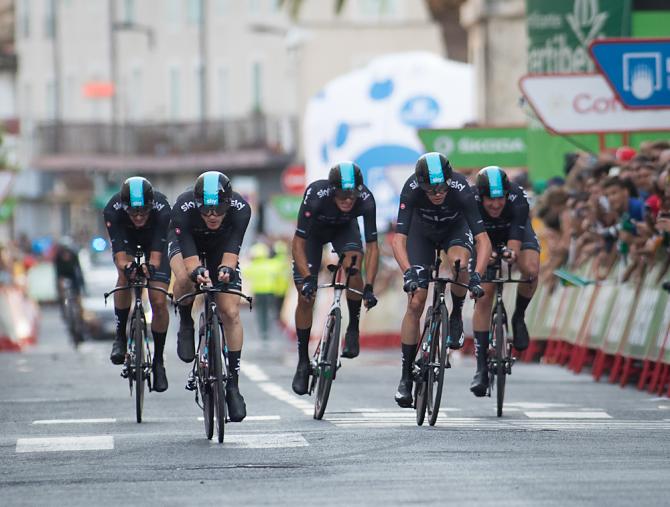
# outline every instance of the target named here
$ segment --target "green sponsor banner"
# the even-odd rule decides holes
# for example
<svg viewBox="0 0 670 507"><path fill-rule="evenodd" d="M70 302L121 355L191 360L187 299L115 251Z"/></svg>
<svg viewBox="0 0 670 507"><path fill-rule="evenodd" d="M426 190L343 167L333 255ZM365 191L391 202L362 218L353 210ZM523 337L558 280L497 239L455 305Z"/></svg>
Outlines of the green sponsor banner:
<svg viewBox="0 0 670 507"><path fill-rule="evenodd" d="M588 46L594 40L600 38L626 36L630 35L631 19L631 0L526 0L528 39L528 73L567 73L594 72L594 65L588 53Z"/></svg>
<svg viewBox="0 0 670 507"><path fill-rule="evenodd" d="M525 167L527 163L527 129L523 127L500 128L434 129L420 129L418 134L427 151L435 151L445 154L456 168L479 168L489 165L497 165L505 167Z"/></svg>
<svg viewBox="0 0 670 507"><path fill-rule="evenodd" d="M16 199L12 197L6 199L0 203L0 223L7 221L13 214L14 209L17 203Z"/></svg>
<svg viewBox="0 0 670 507"><path fill-rule="evenodd" d="M588 329L586 330L587 336L586 342L590 349L600 349L604 341L605 335L614 305L616 299L618 294L619 286L614 279L608 280L598 287L597 299L594 305Z"/></svg>
<svg viewBox="0 0 670 507"><path fill-rule="evenodd" d="M594 39L608 37L621 37L630 35L631 25L631 0L526 0L528 40L528 73L569 73L594 72L595 68L588 51L588 46ZM595 153L600 152L598 135L576 135L569 138L548 134L537 119L529 121L527 140L528 148L528 167L530 176L533 181L547 180L555 176L564 176L564 157L566 153L587 149ZM617 147L623 144L620 136L608 136L606 140L607 146Z"/></svg>
<svg viewBox="0 0 670 507"><path fill-rule="evenodd" d="M294 195L286 195L282 194L272 196L270 202L282 219L293 221L297 220L299 210L302 199L302 196Z"/></svg>

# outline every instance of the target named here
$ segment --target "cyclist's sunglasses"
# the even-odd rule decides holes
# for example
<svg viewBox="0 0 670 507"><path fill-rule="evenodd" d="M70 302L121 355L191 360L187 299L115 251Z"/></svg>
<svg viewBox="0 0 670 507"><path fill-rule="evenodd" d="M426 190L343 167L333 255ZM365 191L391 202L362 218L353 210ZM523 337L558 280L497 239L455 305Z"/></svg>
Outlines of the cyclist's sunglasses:
<svg viewBox="0 0 670 507"><path fill-rule="evenodd" d="M124 204L123 208L124 208L128 215L135 216L142 216L147 215L150 213L154 203L150 203L143 206L136 206L132 207Z"/></svg>
<svg viewBox="0 0 670 507"><path fill-rule="evenodd" d="M355 189L348 190L338 189L340 188L335 188L334 190L334 194L336 198L344 200L347 199L356 199L359 195L359 191Z"/></svg>
<svg viewBox="0 0 670 507"><path fill-rule="evenodd" d="M204 205L202 201L196 201L196 204L201 215L206 216L212 215L221 216L225 215L230 206L230 200L225 200L216 205Z"/></svg>
<svg viewBox="0 0 670 507"><path fill-rule="evenodd" d="M430 195L443 194L447 192L449 186L447 182L443 183L436 185L430 185L429 183L425 183L419 184L423 191Z"/></svg>

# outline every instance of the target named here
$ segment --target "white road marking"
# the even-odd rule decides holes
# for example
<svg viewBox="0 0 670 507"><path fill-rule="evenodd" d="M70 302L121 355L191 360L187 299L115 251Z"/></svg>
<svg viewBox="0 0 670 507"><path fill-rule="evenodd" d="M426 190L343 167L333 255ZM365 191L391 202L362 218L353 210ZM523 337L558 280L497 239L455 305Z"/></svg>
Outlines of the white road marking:
<svg viewBox="0 0 670 507"><path fill-rule="evenodd" d="M554 408L567 407L572 405L567 404L557 403L528 402L512 402L510 403L505 403L505 410L509 407L514 407L522 409L535 410Z"/></svg>
<svg viewBox="0 0 670 507"><path fill-rule="evenodd" d="M226 434L224 441L224 445L234 447L258 449L263 448L287 448L306 447L310 445L300 433L274 433L272 434ZM214 439L211 445L220 445Z"/></svg>
<svg viewBox="0 0 670 507"><path fill-rule="evenodd" d="M258 416L249 416L245 417L244 422L261 421L269 421L280 420L281 417L278 415L260 415ZM204 417L201 416L196 418L199 421L204 421Z"/></svg>
<svg viewBox="0 0 670 507"><path fill-rule="evenodd" d="M241 372L247 376L251 380L255 382L265 382L269 381L269 378L256 364L246 362Z"/></svg>
<svg viewBox="0 0 670 507"><path fill-rule="evenodd" d="M543 419L611 419L612 417L604 411L577 411L573 412L549 411L544 412L536 411L524 412L524 413L528 418Z"/></svg>
<svg viewBox="0 0 670 507"><path fill-rule="evenodd" d="M114 449L114 438L111 436L89 436L85 437L60 437L38 438L21 438L16 441L16 453L45 452L80 451L105 450L109 450Z"/></svg>
<svg viewBox="0 0 670 507"><path fill-rule="evenodd" d="M300 410L307 415L313 415L313 404L304 400L299 398L274 382L270 382L269 378L261 368L254 364L247 362L242 370L251 380L257 382L258 387L267 394Z"/></svg>
<svg viewBox="0 0 670 507"><path fill-rule="evenodd" d="M43 425L66 424L85 424L108 423L115 423L117 420L114 418L101 418L99 419L61 419L41 420L37 420L33 421L32 425Z"/></svg>

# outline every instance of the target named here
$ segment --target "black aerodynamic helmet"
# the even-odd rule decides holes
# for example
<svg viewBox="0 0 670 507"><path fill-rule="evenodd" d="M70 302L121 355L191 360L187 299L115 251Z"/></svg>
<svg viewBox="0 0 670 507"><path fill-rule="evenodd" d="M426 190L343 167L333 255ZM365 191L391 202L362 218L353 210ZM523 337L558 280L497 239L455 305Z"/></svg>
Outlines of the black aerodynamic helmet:
<svg viewBox="0 0 670 507"><path fill-rule="evenodd" d="M476 185L480 196L485 196L491 198L498 198L505 197L510 190L510 182L505 172L498 166L487 166L478 172L476 180Z"/></svg>
<svg viewBox="0 0 670 507"><path fill-rule="evenodd" d="M337 193L354 193L356 194L362 190L363 182L363 177L360 167L354 163L349 161L345 161L337 164L330 169L328 179L331 188Z"/></svg>
<svg viewBox="0 0 670 507"><path fill-rule="evenodd" d="M206 214L212 211L218 215L222 215L227 211L231 204L232 196L232 186L228 177L222 173L217 171L207 171L198 176L194 188L194 195L196 206L201 213Z"/></svg>
<svg viewBox="0 0 670 507"><path fill-rule="evenodd" d="M121 202L124 209L131 214L137 214L149 212L153 208L154 198L154 193L151 183L146 179L142 177L130 177L123 182L120 193Z"/></svg>
<svg viewBox="0 0 670 507"><path fill-rule="evenodd" d="M415 175L421 188L425 190L437 189L446 191L453 174L453 169L447 158L440 153L434 152L430 152L421 156L417 161L415 168Z"/></svg>

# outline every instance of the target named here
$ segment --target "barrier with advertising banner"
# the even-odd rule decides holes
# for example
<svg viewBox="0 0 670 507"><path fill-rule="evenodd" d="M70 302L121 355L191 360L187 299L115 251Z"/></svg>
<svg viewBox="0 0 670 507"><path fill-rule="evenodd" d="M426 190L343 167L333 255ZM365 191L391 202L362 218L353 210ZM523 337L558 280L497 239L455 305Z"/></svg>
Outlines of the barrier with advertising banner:
<svg viewBox="0 0 670 507"><path fill-rule="evenodd" d="M12 286L0 287L0 351L19 351L26 346L34 343L37 336L37 327L39 312L37 306L32 300L28 299L20 289Z"/></svg>

